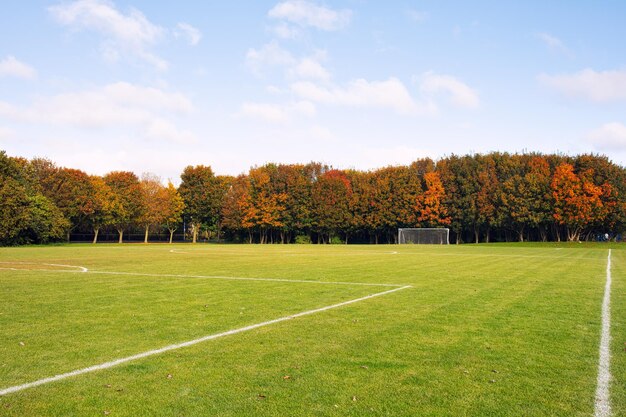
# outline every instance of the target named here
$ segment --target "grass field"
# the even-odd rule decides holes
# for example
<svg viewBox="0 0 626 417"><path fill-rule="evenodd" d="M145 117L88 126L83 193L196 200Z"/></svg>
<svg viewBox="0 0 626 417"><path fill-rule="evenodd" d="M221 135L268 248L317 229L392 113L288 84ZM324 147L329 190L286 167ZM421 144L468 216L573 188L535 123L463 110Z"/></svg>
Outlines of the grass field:
<svg viewBox="0 0 626 417"><path fill-rule="evenodd" d="M0 396L0 416L344 416L593 416L608 248L612 248L612 295L611 399L614 416L626 415L626 249L619 245L516 244L428 246L190 245L129 245L125 244L0 248L0 390L175 344L304 312L309 314L251 329Z"/></svg>

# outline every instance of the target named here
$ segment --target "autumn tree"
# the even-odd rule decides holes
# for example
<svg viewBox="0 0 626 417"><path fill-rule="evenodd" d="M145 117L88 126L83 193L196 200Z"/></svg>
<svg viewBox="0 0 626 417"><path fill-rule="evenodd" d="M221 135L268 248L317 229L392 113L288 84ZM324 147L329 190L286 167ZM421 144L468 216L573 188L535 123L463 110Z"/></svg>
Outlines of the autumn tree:
<svg viewBox="0 0 626 417"><path fill-rule="evenodd" d="M352 189L348 177L342 171L336 170L330 170L319 176L313 185L312 190L312 198L313 226L321 238L322 242L330 243L333 236L337 235L344 227L350 223L351 212L350 211L350 204Z"/></svg>
<svg viewBox="0 0 626 417"><path fill-rule="evenodd" d="M119 235L119 243L123 243L123 237L124 231L139 220L142 215L142 198L140 182L138 178L134 173L126 171L115 171L109 173L104 176L105 183L109 186L117 204L112 204L111 211L112 219L112 223Z"/></svg>
<svg viewBox="0 0 626 417"><path fill-rule="evenodd" d="M590 223L594 221L594 217L603 216L601 196L603 191L601 187L594 184L591 180L592 172L588 171L584 172L581 179L575 172L572 164L564 163L556 167L553 177L551 185L554 202L554 217L557 222L566 227L567 235L569 241L579 240L581 232Z"/></svg>
<svg viewBox="0 0 626 417"><path fill-rule="evenodd" d="M417 220L419 224L425 227L436 227L449 225L451 221L447 214L446 208L443 204L445 197L445 191L438 172L427 172L423 175L424 187L424 192L420 197L421 203L419 216Z"/></svg>
<svg viewBox="0 0 626 417"><path fill-rule="evenodd" d="M166 203L165 199L166 195L163 191L164 188L159 177L153 174L148 173L144 173L139 184L140 186L141 201L142 207L141 214L138 220L139 224L143 225L144 229L144 243L148 243L149 228L153 226L159 225L165 221L165 213L164 211Z"/></svg>
<svg viewBox="0 0 626 417"><path fill-rule="evenodd" d="M545 241L547 237L546 230L552 216L552 198L550 186L550 168L545 158L534 156L524 165L524 172L517 173L506 179L502 185L501 199L504 211L513 229L517 232L519 241L523 241L525 231L529 228L536 228L539 232L541 239Z"/></svg>
<svg viewBox="0 0 626 417"><path fill-rule="evenodd" d="M170 181L167 187L164 187L159 190L159 199L162 203L161 205L162 215L161 219L170 233L169 242L171 245L174 233L180 225L185 207L185 204L177 189Z"/></svg>
<svg viewBox="0 0 626 417"><path fill-rule="evenodd" d="M100 230L104 227L114 224L114 213L119 212L119 196L116 195L102 177L98 176L89 177L91 193L89 197L87 221L94 233L93 244L97 243Z"/></svg>
<svg viewBox="0 0 626 417"><path fill-rule="evenodd" d="M446 194L444 205L450 217L450 226L456 237L457 244L462 241L463 232L469 230L476 239L476 234L479 230L479 216L477 200L477 195L479 190L478 175L478 164L475 156L466 156L460 157L452 154L451 156L438 162L437 167L437 172L439 172Z"/></svg>
<svg viewBox="0 0 626 417"><path fill-rule="evenodd" d="M30 161L28 169L30 175L36 183L40 192L55 204L68 222L67 235L68 242L71 231L84 224L89 213L89 197L92 192L89 177L85 172L75 169L57 167L51 160L40 158L36 158Z"/></svg>
<svg viewBox="0 0 626 417"><path fill-rule="evenodd" d="M247 234L249 243L253 243L253 231L255 214L250 195L250 183L246 175L240 175L233 180L225 196L221 210L221 214L223 219L223 226L227 229L234 232L242 231Z"/></svg>
<svg viewBox="0 0 626 417"><path fill-rule="evenodd" d="M264 166L250 169L248 176L248 180L250 183L250 192L251 204L245 217L246 222L252 222L258 230L260 243L268 243L269 232L273 229L277 229L283 227L284 223L284 214L286 207L287 194L283 191L274 189L274 186L271 181L271 171L275 169L275 165Z"/></svg>

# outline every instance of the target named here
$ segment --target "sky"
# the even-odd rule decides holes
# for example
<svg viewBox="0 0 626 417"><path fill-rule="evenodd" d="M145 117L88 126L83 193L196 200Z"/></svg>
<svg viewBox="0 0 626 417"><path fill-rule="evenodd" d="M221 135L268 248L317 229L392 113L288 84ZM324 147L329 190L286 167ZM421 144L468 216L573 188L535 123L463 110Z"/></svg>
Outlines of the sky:
<svg viewBox="0 0 626 417"><path fill-rule="evenodd" d="M48 158L60 165L100 175L116 170L152 173L175 182L186 165L210 165L217 174L237 175L256 165L318 161L337 168L371 169L409 163L421 157L441 158L447 155L492 152L601 153L620 165L626 165L626 2L620 1L386 1L362 0L210 1L96 0L54 1L30 0L3 4L0 19L0 148L12 156Z"/></svg>

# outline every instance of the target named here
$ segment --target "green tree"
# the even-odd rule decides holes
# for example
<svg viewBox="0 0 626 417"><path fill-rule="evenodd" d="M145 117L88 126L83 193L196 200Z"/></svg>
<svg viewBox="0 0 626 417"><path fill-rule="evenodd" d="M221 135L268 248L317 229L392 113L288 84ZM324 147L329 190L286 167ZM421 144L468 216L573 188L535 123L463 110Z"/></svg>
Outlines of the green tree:
<svg viewBox="0 0 626 417"><path fill-rule="evenodd" d="M193 243L197 243L197 238L200 231L203 227L208 229L217 225L220 217L221 207L226 190L223 182L214 175L211 167L202 165L196 166L187 166L181 175L181 184L178 191L183 199L185 206L185 215L192 229L192 237Z"/></svg>

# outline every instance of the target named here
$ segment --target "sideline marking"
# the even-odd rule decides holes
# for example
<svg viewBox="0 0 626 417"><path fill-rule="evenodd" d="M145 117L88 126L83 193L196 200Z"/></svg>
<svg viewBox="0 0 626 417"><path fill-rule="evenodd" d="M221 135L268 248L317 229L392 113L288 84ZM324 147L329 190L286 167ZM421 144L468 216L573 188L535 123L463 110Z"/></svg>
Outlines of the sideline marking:
<svg viewBox="0 0 626 417"><path fill-rule="evenodd" d="M609 417L612 413L610 401L610 394L609 390L611 377L610 368L610 310L611 276L611 249L609 249L607 260L605 290L602 305L602 326L599 353L599 359L597 385L595 400L594 417Z"/></svg>
<svg viewBox="0 0 626 417"><path fill-rule="evenodd" d="M231 330L225 332L209 335L192 340L171 345L122 358L100 364L45 378L28 383L7 388L0 390L0 396L2 396L42 385L87 373L114 367L121 364L178 349L190 346L207 341L256 329L262 327L305 316L322 312L377 297L413 287L408 285L389 290L331 305L286 316L279 318Z"/></svg>

